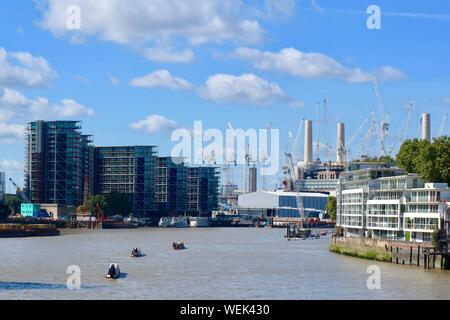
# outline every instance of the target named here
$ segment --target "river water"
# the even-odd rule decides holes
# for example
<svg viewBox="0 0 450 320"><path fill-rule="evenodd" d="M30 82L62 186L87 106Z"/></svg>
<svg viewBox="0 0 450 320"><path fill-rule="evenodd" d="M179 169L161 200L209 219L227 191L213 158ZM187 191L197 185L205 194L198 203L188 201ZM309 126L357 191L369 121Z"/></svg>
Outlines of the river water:
<svg viewBox="0 0 450 320"><path fill-rule="evenodd" d="M450 299L450 272L434 271L425 271L421 268L368 261L339 255L328 252L329 237L318 240L288 241L283 238L285 230L281 229L234 228L164 229L149 228L133 230L63 230L61 237L0 239L0 299L284 299ZM70 290L66 288L67 268L72 264L81 268L81 290ZM367 268L374 263L381 268L380 290L367 289ZM117 281L104 279L110 261L118 261L125 276ZM138 259L129 257L132 247L140 247L146 256ZM171 250L172 241L184 241L188 249L180 251Z"/></svg>

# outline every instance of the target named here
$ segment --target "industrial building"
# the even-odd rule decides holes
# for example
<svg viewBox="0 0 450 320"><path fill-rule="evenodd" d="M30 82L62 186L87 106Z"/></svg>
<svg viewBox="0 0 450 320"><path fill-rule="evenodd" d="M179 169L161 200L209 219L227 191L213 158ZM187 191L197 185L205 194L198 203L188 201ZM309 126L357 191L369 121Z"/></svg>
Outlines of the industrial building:
<svg viewBox="0 0 450 320"><path fill-rule="evenodd" d="M249 169L249 190L248 190L250 193L258 191L257 190L257 169L256 167L252 167L250 168Z"/></svg>
<svg viewBox="0 0 450 320"><path fill-rule="evenodd" d="M402 169L391 167L387 164L372 164L370 168L366 163L364 168L346 172L341 175L338 186L337 195L337 225L343 228L344 236L351 237L361 237L411 241L416 242L430 242L433 231L439 228L448 228L448 221L450 194L450 190L446 184L426 183L416 174L406 174Z"/></svg>
<svg viewBox="0 0 450 320"><path fill-rule="evenodd" d="M95 174L95 189L94 187L95 194L107 195L113 192L129 194L133 209L133 213L137 216L146 216L156 211L155 198L155 179L157 158L155 146L112 146L108 147L95 147L95 166L94 170ZM128 213L117 213L120 214L130 214Z"/></svg>
<svg viewBox="0 0 450 320"><path fill-rule="evenodd" d="M63 205L79 205L83 199L83 193L85 181L86 167L89 165L85 156L91 146L89 137L82 135L79 121L36 121L28 123L26 128L25 161L25 182L24 191L33 203L53 203Z"/></svg>
<svg viewBox="0 0 450 320"><path fill-rule="evenodd" d="M334 195L336 190L339 176L345 169L345 126L342 122L337 124L337 155L335 162L321 162L320 159L313 161L313 122L309 120L304 121L304 150L303 161L299 161L294 167L295 173L283 181L284 191L293 191L295 183L301 191L310 192L315 192L326 193Z"/></svg>
<svg viewBox="0 0 450 320"><path fill-rule="evenodd" d="M158 157L156 169L155 198L157 209L161 216L177 216L185 213L187 208L187 175L188 169L181 158L163 157Z"/></svg>
<svg viewBox="0 0 450 320"><path fill-rule="evenodd" d="M218 209L219 187L219 175L218 168L206 166L204 167L188 167L187 174L187 215L192 216L210 216L213 211Z"/></svg>
<svg viewBox="0 0 450 320"><path fill-rule="evenodd" d="M258 191L253 193L241 194L238 197L238 210L240 214L245 214L254 216L292 218L300 218L300 214L297 202L298 192L285 192L281 190L276 191ZM302 200L305 216L313 218L318 218L320 214L325 212L328 198L328 194L318 193L301 192L300 195Z"/></svg>

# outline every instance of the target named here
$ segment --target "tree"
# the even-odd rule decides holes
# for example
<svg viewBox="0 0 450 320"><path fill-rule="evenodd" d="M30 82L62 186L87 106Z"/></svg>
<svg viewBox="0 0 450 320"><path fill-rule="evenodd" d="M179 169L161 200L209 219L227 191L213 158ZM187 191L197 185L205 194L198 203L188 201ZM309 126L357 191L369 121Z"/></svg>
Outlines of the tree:
<svg viewBox="0 0 450 320"><path fill-rule="evenodd" d="M440 176L440 182L447 182L450 186L450 137L445 136L439 137L434 139L433 145L435 146L436 152L436 158L434 159L434 163L439 172Z"/></svg>
<svg viewBox="0 0 450 320"><path fill-rule="evenodd" d="M408 140L403 143L397 156L397 164L407 172L419 174L422 178L428 182L445 182L450 184L450 138L445 136L436 138L431 143L425 140L420 140L416 139L412 140Z"/></svg>
<svg viewBox="0 0 450 320"><path fill-rule="evenodd" d="M133 209L133 205L129 194L124 193L112 192L106 196L106 200L105 211L108 215L115 215L119 214L120 215L127 216L131 213Z"/></svg>
<svg viewBox="0 0 450 320"><path fill-rule="evenodd" d="M419 156L421 146L424 142L415 138L414 140L407 140L401 145L396 161L399 166L409 173L417 172L416 169L416 161Z"/></svg>
<svg viewBox="0 0 450 320"><path fill-rule="evenodd" d="M96 215L96 210L97 204L103 209L106 205L106 197L103 195L89 195L88 197L87 204L90 213L94 215Z"/></svg>
<svg viewBox="0 0 450 320"><path fill-rule="evenodd" d="M336 197L332 196L329 196L327 202L327 212L331 219L331 220L335 221L336 220L337 210L337 204Z"/></svg>

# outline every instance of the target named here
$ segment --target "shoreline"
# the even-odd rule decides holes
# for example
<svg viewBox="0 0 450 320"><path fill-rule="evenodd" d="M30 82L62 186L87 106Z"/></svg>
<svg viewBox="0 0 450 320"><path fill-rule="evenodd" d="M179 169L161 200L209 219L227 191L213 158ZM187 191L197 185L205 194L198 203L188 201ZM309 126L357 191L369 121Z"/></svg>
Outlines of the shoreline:
<svg viewBox="0 0 450 320"><path fill-rule="evenodd" d="M333 253L354 257L367 260L371 260L389 263L399 265L404 265L421 267L426 270L435 269L440 269L446 271L450 271L450 253L436 252L430 244L418 243L397 242L388 240L357 238L351 238L333 237L328 250Z"/></svg>

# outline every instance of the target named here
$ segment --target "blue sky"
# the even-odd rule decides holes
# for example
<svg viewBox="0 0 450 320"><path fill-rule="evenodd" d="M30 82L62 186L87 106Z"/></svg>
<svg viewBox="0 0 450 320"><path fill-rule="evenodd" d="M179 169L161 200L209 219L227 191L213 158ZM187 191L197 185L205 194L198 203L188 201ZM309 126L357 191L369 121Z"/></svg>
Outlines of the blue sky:
<svg viewBox="0 0 450 320"><path fill-rule="evenodd" d="M83 121L83 132L94 135L95 145L159 144L161 154L169 154L174 144L170 141L170 132L175 128L192 128L194 120L202 120L205 128L226 129L229 121L236 128L265 128L269 122L280 131L282 151L288 143L288 130L295 132L301 118L316 119L316 103L328 99L328 122L330 142L334 149L336 121L346 122L348 139L369 115L376 102L370 74L377 74L385 108L389 111L392 128L387 144L397 145L399 133L405 126L409 101L419 100L412 115L410 136L416 136L419 117L422 112L432 113L433 135L439 135L441 120L450 107L450 40L450 4L446 1L369 1L285 0L247 1L235 0L215 1L136 0L131 8L126 6L129 1L112 0L108 1L66 0L8 1L0 2L0 153L0 168L20 183L23 179L23 142L21 131L26 121L40 119L75 119ZM367 7L376 3L381 9L381 30L370 30L366 27ZM67 6L77 4L81 10L81 31L67 30ZM360 143L356 142L352 153L357 154ZM366 125L357 141L368 131ZM321 141L326 136L322 130Z"/></svg>

